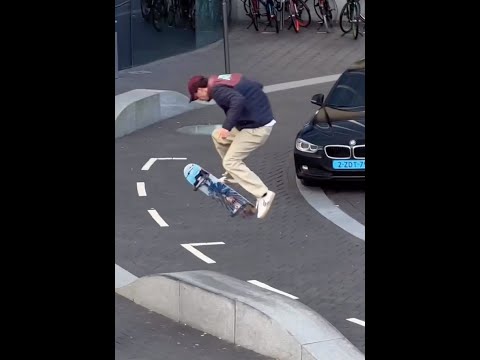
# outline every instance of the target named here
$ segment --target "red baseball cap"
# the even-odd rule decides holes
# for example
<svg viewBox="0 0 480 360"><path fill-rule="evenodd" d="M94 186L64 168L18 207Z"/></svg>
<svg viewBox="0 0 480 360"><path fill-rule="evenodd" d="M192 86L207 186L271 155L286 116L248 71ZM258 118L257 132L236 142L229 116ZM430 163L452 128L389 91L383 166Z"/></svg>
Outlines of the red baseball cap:
<svg viewBox="0 0 480 360"><path fill-rule="evenodd" d="M188 89L190 96L190 102L196 100L195 94L197 91L199 87L199 84L202 79L204 79L204 76L200 75L196 75L196 76L191 77L188 83Z"/></svg>

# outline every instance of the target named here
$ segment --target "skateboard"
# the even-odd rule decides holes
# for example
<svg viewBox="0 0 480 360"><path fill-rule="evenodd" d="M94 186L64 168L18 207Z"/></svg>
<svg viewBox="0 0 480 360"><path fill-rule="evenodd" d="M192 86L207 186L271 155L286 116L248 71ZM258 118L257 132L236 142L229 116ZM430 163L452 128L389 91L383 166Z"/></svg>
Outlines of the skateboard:
<svg viewBox="0 0 480 360"><path fill-rule="evenodd" d="M256 207L246 198L226 184L219 181L219 179L197 164L191 163L184 167L184 175L186 179L193 187L194 192L199 190L209 197L214 199L221 203L228 211L231 217L233 217L239 214L245 218L256 214Z"/></svg>

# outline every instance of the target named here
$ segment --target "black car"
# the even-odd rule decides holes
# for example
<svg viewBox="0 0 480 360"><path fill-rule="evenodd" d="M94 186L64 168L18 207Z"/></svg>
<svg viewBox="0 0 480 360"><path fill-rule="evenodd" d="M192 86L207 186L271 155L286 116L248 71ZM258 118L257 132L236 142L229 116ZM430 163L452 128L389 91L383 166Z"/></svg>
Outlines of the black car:
<svg viewBox="0 0 480 360"><path fill-rule="evenodd" d="M320 106L312 118L298 133L295 140L294 157L296 175L306 186L317 180L358 179L362 181L365 177L365 58L354 64L341 74L325 98L323 94L317 94L312 97L311 102Z"/></svg>

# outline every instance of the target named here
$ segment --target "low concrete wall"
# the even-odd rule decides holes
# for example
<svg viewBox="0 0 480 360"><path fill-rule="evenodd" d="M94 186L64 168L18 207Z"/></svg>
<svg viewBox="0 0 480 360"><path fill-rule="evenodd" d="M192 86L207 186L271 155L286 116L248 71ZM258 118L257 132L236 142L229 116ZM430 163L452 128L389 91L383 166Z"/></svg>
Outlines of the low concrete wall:
<svg viewBox="0 0 480 360"><path fill-rule="evenodd" d="M189 271L185 272L160 274L140 278L125 286L116 289L117 293L153 311L211 334L225 340L264 355L281 360L311 360L315 359L344 360L365 359L364 355L345 338L342 334L320 315L300 302L240 280L213 271Z"/></svg>
<svg viewBox="0 0 480 360"><path fill-rule="evenodd" d="M136 89L115 96L115 139L124 136L157 122L203 106L196 102L189 103L189 98L185 95L175 91L165 90Z"/></svg>

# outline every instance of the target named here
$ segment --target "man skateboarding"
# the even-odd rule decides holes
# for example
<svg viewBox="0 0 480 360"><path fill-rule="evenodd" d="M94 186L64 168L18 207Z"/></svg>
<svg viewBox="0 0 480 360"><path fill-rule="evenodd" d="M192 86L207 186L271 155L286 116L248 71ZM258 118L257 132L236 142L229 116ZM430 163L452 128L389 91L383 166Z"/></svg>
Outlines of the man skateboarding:
<svg viewBox="0 0 480 360"><path fill-rule="evenodd" d="M248 79L243 75L238 73L215 75L207 77L200 75L193 76L188 83L188 89L190 96L190 102L197 100L209 101L213 99L220 108L225 112L226 118L221 128L212 131L212 137L215 148L222 159L222 165L226 171L221 179L226 182L237 183L256 198L257 218L264 218L268 212L276 194L268 188L256 174L247 167L244 161L253 151L263 145L269 137L273 126L276 122L274 118L269 99L263 91L263 85L256 81Z"/></svg>

